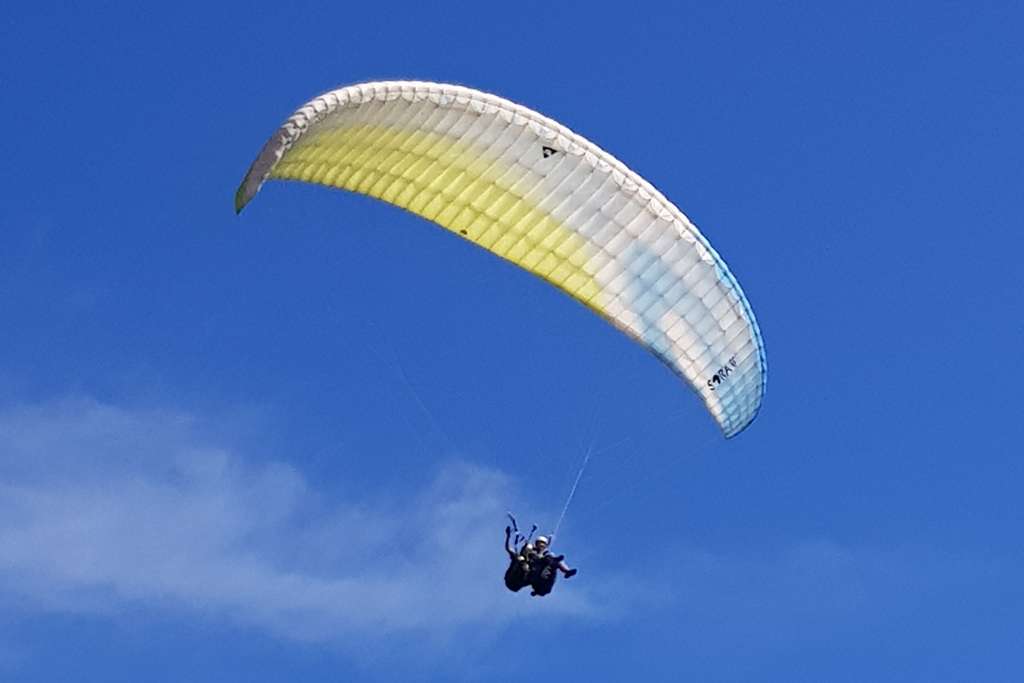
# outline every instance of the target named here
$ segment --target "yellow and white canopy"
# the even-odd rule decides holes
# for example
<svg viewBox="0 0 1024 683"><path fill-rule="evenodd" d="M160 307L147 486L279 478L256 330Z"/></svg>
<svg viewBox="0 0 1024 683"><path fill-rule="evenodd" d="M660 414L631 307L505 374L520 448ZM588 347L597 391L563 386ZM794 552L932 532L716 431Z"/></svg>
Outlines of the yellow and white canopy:
<svg viewBox="0 0 1024 683"><path fill-rule="evenodd" d="M265 145L236 193L236 210L241 211L268 178L301 180L366 194L411 211L542 278L576 298L648 349L691 385L729 438L745 428L757 414L765 391L766 363L763 343L751 307L723 260L686 216L651 185L605 151L551 119L502 98L460 86L424 82L390 81L355 84L320 95L296 111Z"/></svg>

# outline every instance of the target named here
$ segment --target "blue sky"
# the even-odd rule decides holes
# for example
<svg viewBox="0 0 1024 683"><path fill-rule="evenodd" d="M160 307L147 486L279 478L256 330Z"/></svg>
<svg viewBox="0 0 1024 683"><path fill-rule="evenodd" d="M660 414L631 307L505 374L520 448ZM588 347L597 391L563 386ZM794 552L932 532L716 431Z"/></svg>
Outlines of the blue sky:
<svg viewBox="0 0 1024 683"><path fill-rule="evenodd" d="M280 4L56 5L32 2L0 17L0 154L0 611L0 679L16 681L513 680L527 661L568 680L621 680L641 669L651 681L1019 680L1024 605L1021 488L1024 279L1018 264L1022 233L1024 13L1016 3L724 4L550 6ZM380 77L451 81L491 91L537 109L592 139L650 180L694 219L743 283L765 335L770 371L765 408L750 430L726 443L694 395L656 360L564 295L410 215L362 197L292 184L268 186L241 218L232 213L233 190L266 137L298 104L332 87ZM580 574L543 601L503 590L501 536L505 509L550 527L590 442L596 450L558 541Z"/></svg>

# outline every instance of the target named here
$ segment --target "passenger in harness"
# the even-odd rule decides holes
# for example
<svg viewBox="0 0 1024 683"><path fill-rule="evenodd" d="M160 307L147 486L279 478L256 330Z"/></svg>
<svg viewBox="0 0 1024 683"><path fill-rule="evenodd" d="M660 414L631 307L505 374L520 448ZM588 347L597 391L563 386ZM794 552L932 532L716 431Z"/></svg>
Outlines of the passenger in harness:
<svg viewBox="0 0 1024 683"><path fill-rule="evenodd" d="M532 587L531 596L544 596L551 592L559 571L568 579L575 575L578 570L569 568L564 559L564 555L553 555L549 550L549 538L540 535L535 541L533 547L525 550L530 568L529 581Z"/></svg>

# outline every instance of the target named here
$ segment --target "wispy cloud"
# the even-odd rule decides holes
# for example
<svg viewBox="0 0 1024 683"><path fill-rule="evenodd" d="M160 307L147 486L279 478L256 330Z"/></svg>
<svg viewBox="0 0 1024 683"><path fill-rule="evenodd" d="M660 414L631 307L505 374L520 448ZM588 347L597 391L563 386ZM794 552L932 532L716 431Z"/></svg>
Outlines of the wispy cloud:
<svg viewBox="0 0 1024 683"><path fill-rule="evenodd" d="M774 547L715 550L680 546L646 554L640 574L613 576L600 568L611 563L610 549L594 548L590 558L579 548L586 579L562 583L554 595L539 601L504 591L500 527L507 501L524 501L515 479L499 471L463 462L448 462L409 496L376 492L340 500L293 465L227 448L194 415L122 408L83 399L0 410L0 601L5 610L132 614L137 608L255 629L283 639L336 644L366 660L392 656L393 643L440 653L430 643L489 641L524 617L544 615L533 626L557 625L560 619L627 619L632 630L652 638L645 647L694 648L710 656L727 656L740 641L748 650L787 651L822 642L844 632L883 634L908 625L953 631L956 625L934 608L952 594L967 603L1003 605L1000 586L1016 585L1006 561L915 545L885 548L791 539ZM368 455L353 453L353 467Z"/></svg>
<svg viewBox="0 0 1024 683"><path fill-rule="evenodd" d="M421 490L402 502L369 495L358 500L332 501L290 464L245 458L202 436L194 417L174 413L130 410L79 400L0 411L0 593L43 610L100 612L131 607L163 608L251 625L287 638L318 641L346 641L421 632L443 637L465 628L500 625L534 608L529 600L506 593L501 583L504 562L498 525L508 500L515 498L516 482L503 473L461 462L447 462ZM587 595L571 586L544 604L547 617L597 613Z"/></svg>

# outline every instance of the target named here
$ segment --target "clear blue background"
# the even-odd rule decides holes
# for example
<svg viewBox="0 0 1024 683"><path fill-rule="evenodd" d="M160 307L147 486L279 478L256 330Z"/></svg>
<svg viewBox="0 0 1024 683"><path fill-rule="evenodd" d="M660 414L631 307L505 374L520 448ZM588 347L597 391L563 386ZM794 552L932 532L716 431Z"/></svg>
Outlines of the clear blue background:
<svg viewBox="0 0 1024 683"><path fill-rule="evenodd" d="M0 408L0 507L16 508L14 489L44 491L63 457L104 461L107 451L67 429L91 406L133 415L184 414L200 426L200 443L230 450L239 467L286 466L328 507L353 500L409 530L401 509L453 465L495 474L508 497L488 504L551 528L588 444L597 450L568 514L559 546L582 571L543 602L502 594L501 514L480 518L493 545L440 545L453 571L435 578L442 589L466 580L462 562L494 569L483 581L498 607L442 628L368 629L364 636L291 633L285 617L272 628L207 596L167 597L106 578L52 579L77 561L37 536L38 566L0 556L0 679L21 681L510 680L539 674L571 680L832 681L1019 680L1022 676L1022 405L1024 169L1024 11L1018 3L591 4L562 8L550 4L288 3L19 5L0 17ZM384 77L456 82L503 95L557 119L613 153L679 204L727 260L751 300L765 336L770 370L766 403L752 428L727 443L691 392L658 362L566 296L415 217L361 197L291 184L269 184L240 218L231 212L234 189L266 137L303 101L334 86ZM31 428L54 434L52 447L16 450L14 436ZM282 553L282 541L246 537L238 554ZM31 524L9 515L0 542L11 546ZM458 590L445 590L428 609L455 614ZM133 449L157 452L147 431ZM321 576L344 575L348 567L328 563ZM74 535L88 546L89 526Z"/></svg>

